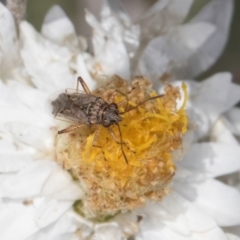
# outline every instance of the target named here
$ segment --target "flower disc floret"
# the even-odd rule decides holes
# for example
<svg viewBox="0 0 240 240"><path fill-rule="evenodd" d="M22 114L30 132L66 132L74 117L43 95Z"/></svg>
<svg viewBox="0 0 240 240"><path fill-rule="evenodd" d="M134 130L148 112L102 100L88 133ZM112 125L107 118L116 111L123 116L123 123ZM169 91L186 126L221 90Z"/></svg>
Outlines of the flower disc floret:
<svg viewBox="0 0 240 240"><path fill-rule="evenodd" d="M149 100L142 104L142 102L152 97L157 96L156 92L151 89L151 82L147 79L143 77L137 77L129 83L125 80L115 75L108 84L97 89L93 94L102 97L107 103L114 99L114 101L119 107L122 119L119 124L122 136L124 153L125 153L128 163L125 160L121 148L120 139L117 143L110 133L108 128L101 126L95 126L83 125L76 131L71 133L58 136L57 141L57 149L58 161L68 169L72 169L85 187L86 191L86 197L81 204L83 208L88 209L95 215L102 214L113 214L121 210L126 210L138 208L146 203L148 199L159 200L169 193L169 184L175 172L175 166L173 160L173 151L181 148L182 138L187 129L187 117L185 111L185 107L187 96L186 87L183 83L182 87L184 100L181 108L177 109L177 100L181 98L180 88L167 84L164 95L158 98ZM117 140L121 138L117 126L113 125L111 128ZM97 136L97 141L94 147L92 142Z"/></svg>

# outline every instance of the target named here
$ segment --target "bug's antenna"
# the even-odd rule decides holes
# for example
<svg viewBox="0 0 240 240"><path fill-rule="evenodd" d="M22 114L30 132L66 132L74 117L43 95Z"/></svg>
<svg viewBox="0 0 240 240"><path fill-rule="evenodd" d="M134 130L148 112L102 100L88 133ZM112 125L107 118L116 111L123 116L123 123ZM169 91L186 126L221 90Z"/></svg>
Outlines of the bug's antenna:
<svg viewBox="0 0 240 240"><path fill-rule="evenodd" d="M116 137L116 136L113 131L111 127L108 127L108 130L111 135L115 141L116 143L121 145L121 150L125 160L126 164L128 164L128 161L125 153L123 148L122 133L120 127L118 123L115 124L117 125L120 137L120 142Z"/></svg>
<svg viewBox="0 0 240 240"><path fill-rule="evenodd" d="M116 126L117 125L119 131L120 139L121 150L125 160L126 164L128 164L128 161L124 151L123 148L122 133L119 125L117 122Z"/></svg>
<svg viewBox="0 0 240 240"><path fill-rule="evenodd" d="M141 105L147 102L147 101L159 98L163 97L165 95L159 95L157 96L151 97L147 99L135 106L130 109L128 109L128 110L123 112L119 112L119 114L124 114L132 110L137 108Z"/></svg>

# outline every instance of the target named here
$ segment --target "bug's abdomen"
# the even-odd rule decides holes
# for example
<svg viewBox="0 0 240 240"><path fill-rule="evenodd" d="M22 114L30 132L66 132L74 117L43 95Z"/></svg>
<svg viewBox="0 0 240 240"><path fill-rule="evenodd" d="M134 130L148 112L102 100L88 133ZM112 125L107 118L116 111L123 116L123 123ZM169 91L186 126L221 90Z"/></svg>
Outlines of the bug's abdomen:
<svg viewBox="0 0 240 240"><path fill-rule="evenodd" d="M89 125L90 124L102 124L102 118L103 112L107 105L108 105L103 99L99 98L98 97L95 101L90 103L83 107L85 108L81 110L85 112L85 113L88 118Z"/></svg>

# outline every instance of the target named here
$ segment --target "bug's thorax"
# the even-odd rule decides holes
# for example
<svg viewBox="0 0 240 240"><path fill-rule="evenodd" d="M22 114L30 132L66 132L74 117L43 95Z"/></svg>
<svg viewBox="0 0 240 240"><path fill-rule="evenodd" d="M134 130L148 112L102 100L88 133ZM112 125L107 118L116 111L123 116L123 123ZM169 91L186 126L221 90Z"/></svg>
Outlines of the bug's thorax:
<svg viewBox="0 0 240 240"><path fill-rule="evenodd" d="M88 104L88 105L86 109L87 111L86 115L88 116L89 124L101 124L105 127L109 127L109 126L117 123L122 120L120 116L119 117L119 113L117 105L113 103L110 104L104 101L102 98L98 97L96 100Z"/></svg>

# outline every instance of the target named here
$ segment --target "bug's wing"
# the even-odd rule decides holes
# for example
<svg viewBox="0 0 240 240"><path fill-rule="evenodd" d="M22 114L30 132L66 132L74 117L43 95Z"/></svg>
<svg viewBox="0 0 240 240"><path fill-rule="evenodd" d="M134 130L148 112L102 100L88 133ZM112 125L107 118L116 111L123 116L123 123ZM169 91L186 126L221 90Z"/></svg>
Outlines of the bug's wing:
<svg viewBox="0 0 240 240"><path fill-rule="evenodd" d="M70 95L73 94L87 94L82 90L80 90L69 88L66 89L62 92L66 92L65 93Z"/></svg>
<svg viewBox="0 0 240 240"><path fill-rule="evenodd" d="M60 95L64 92L64 90L61 90L57 91L53 93L48 96L45 102L45 109L49 116L53 117L55 115L54 112L53 108L52 103L53 102L57 99L58 99Z"/></svg>
<svg viewBox="0 0 240 240"><path fill-rule="evenodd" d="M54 119L66 122L73 124L76 124L76 121L72 119L68 118L65 116L61 114L56 114L58 115L54 116Z"/></svg>
<svg viewBox="0 0 240 240"><path fill-rule="evenodd" d="M66 93L65 91L51 96L48 101L49 109L50 114L56 118L61 120L66 121L73 123L84 124L89 124L88 117L84 111L82 110L89 107L88 106L88 105L94 102L97 98L96 96L90 94L86 94L80 91L76 92L76 90L75 89L73 93Z"/></svg>
<svg viewBox="0 0 240 240"><path fill-rule="evenodd" d="M62 120L70 122L76 124L76 123L81 124L89 124L88 119L84 112L78 109L77 110L73 108L71 109L67 109L61 112L57 113L56 118Z"/></svg>
<svg viewBox="0 0 240 240"><path fill-rule="evenodd" d="M73 105L79 106L80 108L84 106L85 105L87 105L95 102L98 97L94 95L90 94L80 93L71 93L73 94L68 94L69 99L75 104Z"/></svg>

